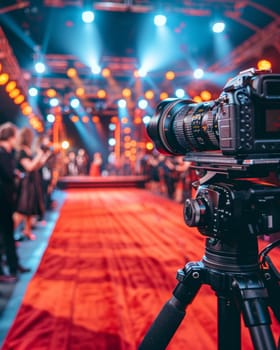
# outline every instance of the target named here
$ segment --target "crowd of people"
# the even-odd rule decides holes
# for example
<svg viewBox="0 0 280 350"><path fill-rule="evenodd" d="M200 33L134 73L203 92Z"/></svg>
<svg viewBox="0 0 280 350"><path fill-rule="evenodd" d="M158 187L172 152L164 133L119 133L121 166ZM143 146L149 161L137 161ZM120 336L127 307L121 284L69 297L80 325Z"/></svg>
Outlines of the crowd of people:
<svg viewBox="0 0 280 350"><path fill-rule="evenodd" d="M19 261L17 250L17 240L27 239L32 240L37 239L32 232L32 226L36 224L36 220L43 220L45 211L51 204L51 193L53 189L51 165L53 152L49 146L49 140L48 136L37 137L36 139L32 129L28 127L24 127L20 129L10 122L0 125L0 231L0 282L7 282L16 281L21 273L30 272L29 268L22 265ZM16 240L15 232L18 228L21 233Z"/></svg>
<svg viewBox="0 0 280 350"><path fill-rule="evenodd" d="M109 153L108 157L105 162L101 153L97 152L93 153L92 158L89 157L85 149L81 148L76 152L72 150L65 155L64 162L65 166L63 172L65 176L77 176L81 175L96 176L112 176L139 175L146 176L147 180L147 188L155 193L166 196L171 199L181 202L187 196L191 195L192 189L192 183L196 178L196 173L191 167L191 163L183 161L183 157L178 157L166 156L156 151L150 152L139 150L136 156L136 161L132 163L125 157L116 158L114 152Z"/></svg>
<svg viewBox="0 0 280 350"><path fill-rule="evenodd" d="M56 185L57 179L54 175L57 165L57 155L53 150L48 135L37 136L32 129L28 127L19 128L13 124L9 122L0 125L0 241L0 282L8 282L17 280L20 274L31 270L22 265L19 261L17 250L18 241L37 239L31 229L44 220L45 211L51 209L52 203L51 195ZM85 149L81 148L76 151L71 150L67 153L60 154L58 176L76 176L141 175L147 177L146 188L156 193L180 201L191 194L191 184L195 179L189 163L184 161L182 157L168 157L156 152L138 152L136 161L133 166L127 161L117 160L113 151L104 162L101 152L95 152L90 159Z"/></svg>

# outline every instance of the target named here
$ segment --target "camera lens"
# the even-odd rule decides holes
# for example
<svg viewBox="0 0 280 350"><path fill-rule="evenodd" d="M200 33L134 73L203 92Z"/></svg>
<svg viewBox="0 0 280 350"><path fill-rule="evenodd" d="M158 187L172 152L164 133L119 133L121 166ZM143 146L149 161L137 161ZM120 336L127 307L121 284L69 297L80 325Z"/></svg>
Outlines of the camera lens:
<svg viewBox="0 0 280 350"><path fill-rule="evenodd" d="M218 120L218 108L214 101L197 104L192 101L179 99L166 99L159 104L154 115L148 125L147 130L148 134L155 144L157 149L162 153L172 155L183 155L191 151L215 150L219 149Z"/></svg>

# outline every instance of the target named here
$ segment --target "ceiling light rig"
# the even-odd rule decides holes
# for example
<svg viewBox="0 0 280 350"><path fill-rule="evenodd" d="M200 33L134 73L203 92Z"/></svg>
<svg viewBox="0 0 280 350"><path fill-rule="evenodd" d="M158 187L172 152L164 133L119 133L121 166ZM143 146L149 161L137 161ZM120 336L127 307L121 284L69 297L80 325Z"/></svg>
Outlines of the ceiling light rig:
<svg viewBox="0 0 280 350"><path fill-rule="evenodd" d="M19 107L19 112L20 116L27 117L30 125L38 132L42 132L44 129L42 118L36 107L35 108L29 104L28 97L28 89L27 84L20 69L17 61L15 57L3 31L0 26L0 40L1 44L0 49L0 86L3 86L7 95L14 104Z"/></svg>

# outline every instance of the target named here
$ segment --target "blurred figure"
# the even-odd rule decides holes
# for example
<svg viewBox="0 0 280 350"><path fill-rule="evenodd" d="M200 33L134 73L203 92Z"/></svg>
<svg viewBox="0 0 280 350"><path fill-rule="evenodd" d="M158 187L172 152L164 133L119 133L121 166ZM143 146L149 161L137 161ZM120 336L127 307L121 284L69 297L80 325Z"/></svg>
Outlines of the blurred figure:
<svg viewBox="0 0 280 350"><path fill-rule="evenodd" d="M176 169L176 164L175 159L169 156L167 156L164 161L163 165L162 166L163 172L163 176L167 191L168 198L173 199L174 199L176 184L179 180L179 174Z"/></svg>
<svg viewBox="0 0 280 350"><path fill-rule="evenodd" d="M78 175L87 175L88 173L88 156L85 150L86 149L80 148L77 153L76 160L78 172Z"/></svg>
<svg viewBox="0 0 280 350"><path fill-rule="evenodd" d="M18 154L17 158L18 162L17 167L24 175L19 187L19 191L16 210L16 213L14 214L15 226L16 227L24 220L24 226L23 233L26 238L33 240L37 237L31 232L32 220L34 216L42 217L45 210L41 178L39 170L47 161L51 154L50 150L39 147L36 148L35 153L32 152L32 146L34 138L33 131L29 128L25 127L20 130L18 144Z"/></svg>
<svg viewBox="0 0 280 350"><path fill-rule="evenodd" d="M16 247L14 237L14 229L13 214L15 209L16 193L16 161L14 155L14 149L16 142L17 129L15 125L8 122L0 126L0 203L0 238L3 245L5 255L10 274L11 275L5 275L1 263L0 268L0 282L11 282L16 281L16 277L17 273L29 272L31 270L21 266L16 252Z"/></svg>
<svg viewBox="0 0 280 350"><path fill-rule="evenodd" d="M186 198L191 198L192 194L192 186L191 167L192 163L188 161L184 161L184 156L180 157L177 157L176 171L179 173L179 181L177 182L176 189L175 199L179 202L183 203L184 202Z"/></svg>
<svg viewBox="0 0 280 350"><path fill-rule="evenodd" d="M150 154L147 160L147 172L149 179L149 180L148 184L149 188L152 192L161 193L160 182L160 167L159 169L160 161L159 154L155 153L151 154Z"/></svg>
<svg viewBox="0 0 280 350"><path fill-rule="evenodd" d="M36 148L40 148L44 151L50 151L51 153L50 157L47 160L42 166L39 170L41 177L42 187L44 202L45 209L50 209L51 207L52 200L51 195L54 188L53 184L54 182L54 168L55 164L56 154L54 151L52 144L48 135L42 135L36 139Z"/></svg>
<svg viewBox="0 0 280 350"><path fill-rule="evenodd" d="M95 152L93 156L93 159L90 165L90 170L89 172L90 176L101 176L102 172L102 167L103 161L102 156L100 152Z"/></svg>
<svg viewBox="0 0 280 350"><path fill-rule="evenodd" d="M66 161L66 175L71 176L77 176L78 174L78 168L77 164L76 155L74 151L70 151L67 156Z"/></svg>

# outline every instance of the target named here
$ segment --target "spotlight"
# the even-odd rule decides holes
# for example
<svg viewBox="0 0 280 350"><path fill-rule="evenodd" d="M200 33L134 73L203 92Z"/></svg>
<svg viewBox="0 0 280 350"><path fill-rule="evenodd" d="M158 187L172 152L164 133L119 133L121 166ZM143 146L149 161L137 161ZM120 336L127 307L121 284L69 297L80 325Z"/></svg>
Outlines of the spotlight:
<svg viewBox="0 0 280 350"><path fill-rule="evenodd" d="M158 27L164 26L166 24L167 20L166 16L159 14L160 15L156 15L154 18L154 24Z"/></svg>
<svg viewBox="0 0 280 350"><path fill-rule="evenodd" d="M142 122L146 125L150 122L151 118L151 116L147 115L145 115L142 120L144 121Z"/></svg>
<svg viewBox="0 0 280 350"><path fill-rule="evenodd" d="M118 106L121 108L125 108L126 106L126 100L122 99L121 98L118 102Z"/></svg>
<svg viewBox="0 0 280 350"><path fill-rule="evenodd" d="M52 114L47 114L46 118L49 123L54 123L55 121L55 116Z"/></svg>
<svg viewBox="0 0 280 350"><path fill-rule="evenodd" d="M176 90L175 93L176 97L179 98L183 98L185 95L185 91L182 89L180 88Z"/></svg>
<svg viewBox="0 0 280 350"><path fill-rule="evenodd" d="M212 31L215 33L222 33L225 29L225 23L221 21L217 22L215 22L212 27Z"/></svg>
<svg viewBox="0 0 280 350"><path fill-rule="evenodd" d="M35 67L36 72L40 74L44 73L46 69L46 67L44 63L42 62L37 62L34 67Z"/></svg>
<svg viewBox="0 0 280 350"><path fill-rule="evenodd" d="M147 108L148 104L147 100L143 99L140 99L138 102L138 107L143 110Z"/></svg>
<svg viewBox="0 0 280 350"><path fill-rule="evenodd" d="M62 142L61 145L62 149L67 150L70 146L69 141L66 140Z"/></svg>
<svg viewBox="0 0 280 350"><path fill-rule="evenodd" d="M204 73L203 69L199 68L197 68L193 73L194 78L197 79L201 79L203 77Z"/></svg>
<svg viewBox="0 0 280 350"><path fill-rule="evenodd" d="M94 21L94 17L95 17L93 12L88 10L86 12L85 10L82 14L82 19L84 23L92 23Z"/></svg>
<svg viewBox="0 0 280 350"><path fill-rule="evenodd" d="M140 68L138 71L139 77L146 77L147 73L147 72L144 68Z"/></svg>
<svg viewBox="0 0 280 350"><path fill-rule="evenodd" d="M101 68L97 65L93 65L91 68L92 73L97 75L98 74L101 72Z"/></svg>
<svg viewBox="0 0 280 350"><path fill-rule="evenodd" d="M28 92L30 96L34 97L38 95L38 89L34 87L30 88L29 88Z"/></svg>
<svg viewBox="0 0 280 350"><path fill-rule="evenodd" d="M112 123L109 124L109 129L110 131L114 131L116 128L116 124Z"/></svg>
<svg viewBox="0 0 280 350"><path fill-rule="evenodd" d="M108 140L108 144L111 146L115 146L116 144L116 139L114 138L109 138Z"/></svg>
<svg viewBox="0 0 280 350"><path fill-rule="evenodd" d="M75 109L76 108L78 108L79 107L80 103L79 99L75 98L72 98L70 101L70 106Z"/></svg>
<svg viewBox="0 0 280 350"><path fill-rule="evenodd" d="M59 100L56 98L51 98L49 102L51 107L55 107L59 105Z"/></svg>

